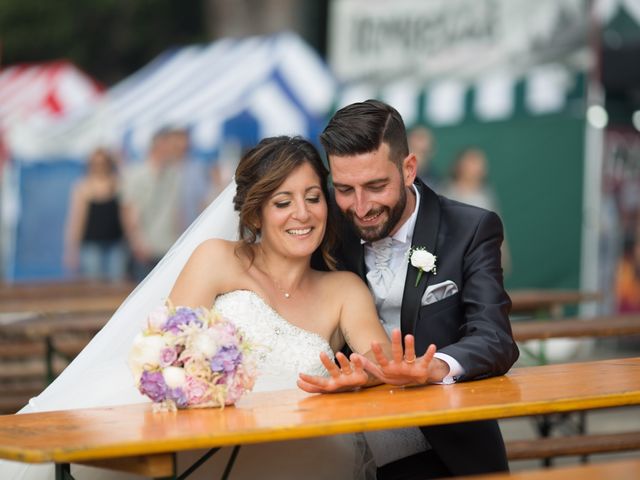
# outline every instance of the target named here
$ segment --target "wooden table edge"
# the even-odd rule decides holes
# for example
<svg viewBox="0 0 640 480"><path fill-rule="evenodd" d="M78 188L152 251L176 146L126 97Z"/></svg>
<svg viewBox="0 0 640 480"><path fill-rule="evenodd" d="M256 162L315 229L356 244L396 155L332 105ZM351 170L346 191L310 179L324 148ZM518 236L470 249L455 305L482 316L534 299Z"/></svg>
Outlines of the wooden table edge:
<svg viewBox="0 0 640 480"><path fill-rule="evenodd" d="M72 463L91 462L98 456L105 459L115 459L123 457L145 457L149 455L172 453L177 451L260 443L273 441L294 440L316 437L395 428L438 425L472 421L518 417L633 405L640 403L640 393L634 392L627 393L601 395L586 402L577 398L566 398L554 402L542 401L533 403L524 409L516 403L506 404L493 407L470 407L462 411L464 419L460 421L460 411L445 414L441 411L434 413L396 415L371 419L364 418L356 422L347 420L338 422L334 422L330 425L316 424L280 428L275 431L269 428L249 434L229 435L212 441L211 437L203 436L189 439L187 447L187 440L179 440L174 445L152 441L146 442L144 446L126 443L116 444L106 447L98 447L81 452L66 452L64 448L58 448L47 451L21 450L12 455L7 455L7 449L3 453L3 458L30 463Z"/></svg>

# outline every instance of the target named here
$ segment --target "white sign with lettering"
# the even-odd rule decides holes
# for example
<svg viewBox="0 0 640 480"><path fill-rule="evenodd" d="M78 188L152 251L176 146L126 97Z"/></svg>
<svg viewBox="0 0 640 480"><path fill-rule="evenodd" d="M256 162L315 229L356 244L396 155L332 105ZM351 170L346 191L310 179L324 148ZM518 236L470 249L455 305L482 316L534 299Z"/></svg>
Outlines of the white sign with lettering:
<svg viewBox="0 0 640 480"><path fill-rule="evenodd" d="M460 77L473 76L492 67L509 65L512 70L524 70L532 64L558 59L583 47L587 42L587 8L584 0L334 0L331 5L329 39L329 59L335 74L342 80L369 79L383 80L403 74L418 75L426 79L448 74Z"/></svg>

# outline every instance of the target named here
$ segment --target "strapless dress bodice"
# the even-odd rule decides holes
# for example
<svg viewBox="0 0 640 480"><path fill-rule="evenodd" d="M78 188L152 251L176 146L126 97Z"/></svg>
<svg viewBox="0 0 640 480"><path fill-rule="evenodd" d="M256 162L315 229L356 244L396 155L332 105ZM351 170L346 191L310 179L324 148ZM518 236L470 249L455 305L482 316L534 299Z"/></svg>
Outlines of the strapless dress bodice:
<svg viewBox="0 0 640 480"><path fill-rule="evenodd" d="M215 309L224 317L239 327L249 342L254 345L258 375L254 391L270 391L291 388L296 388L296 381L300 372L323 376L328 374L319 357L322 351L332 358L334 354L327 340L318 334L305 330L290 323L279 314L261 297L253 291L245 290L236 290L218 296L214 303Z"/></svg>

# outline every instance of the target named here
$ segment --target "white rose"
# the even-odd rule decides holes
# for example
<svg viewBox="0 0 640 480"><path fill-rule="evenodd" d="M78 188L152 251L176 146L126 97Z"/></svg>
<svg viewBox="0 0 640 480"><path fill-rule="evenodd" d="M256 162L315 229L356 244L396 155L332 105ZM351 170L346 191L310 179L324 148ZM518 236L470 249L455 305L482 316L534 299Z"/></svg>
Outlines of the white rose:
<svg viewBox="0 0 640 480"><path fill-rule="evenodd" d="M160 306L156 308L147 317L149 328L156 331L160 331L164 326L169 315L168 308L164 306Z"/></svg>
<svg viewBox="0 0 640 480"><path fill-rule="evenodd" d="M162 349L166 346L162 336L156 335L145 336L141 333L135 337L129 359L130 368L136 373L141 373L141 369L146 365L158 365L160 362Z"/></svg>
<svg viewBox="0 0 640 480"><path fill-rule="evenodd" d="M182 387L186 382L186 375L184 369L180 367L170 366L163 369L163 377L168 387L173 389L175 388Z"/></svg>
<svg viewBox="0 0 640 480"><path fill-rule="evenodd" d="M206 357L213 357L218 350L218 344L213 336L205 332L202 332L195 335L192 341L192 350L200 353Z"/></svg>
<svg viewBox="0 0 640 480"><path fill-rule="evenodd" d="M431 271L435 267L436 257L428 251L420 249L416 249L418 250L414 250L411 256L411 262L412 266L422 269L424 271Z"/></svg>

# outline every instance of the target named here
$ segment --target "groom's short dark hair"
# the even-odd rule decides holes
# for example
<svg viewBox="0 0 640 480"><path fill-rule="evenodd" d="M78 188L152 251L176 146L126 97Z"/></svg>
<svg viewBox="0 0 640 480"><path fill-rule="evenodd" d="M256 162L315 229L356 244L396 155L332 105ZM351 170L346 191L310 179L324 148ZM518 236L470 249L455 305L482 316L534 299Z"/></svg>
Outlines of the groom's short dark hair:
<svg viewBox="0 0 640 480"><path fill-rule="evenodd" d="M377 150L383 142L389 144L391 160L400 168L403 160L409 153L405 126L401 116L397 110L384 102L370 99L364 102L354 103L339 110L333 116L320 136L320 140L327 155L346 156L368 153Z"/></svg>

